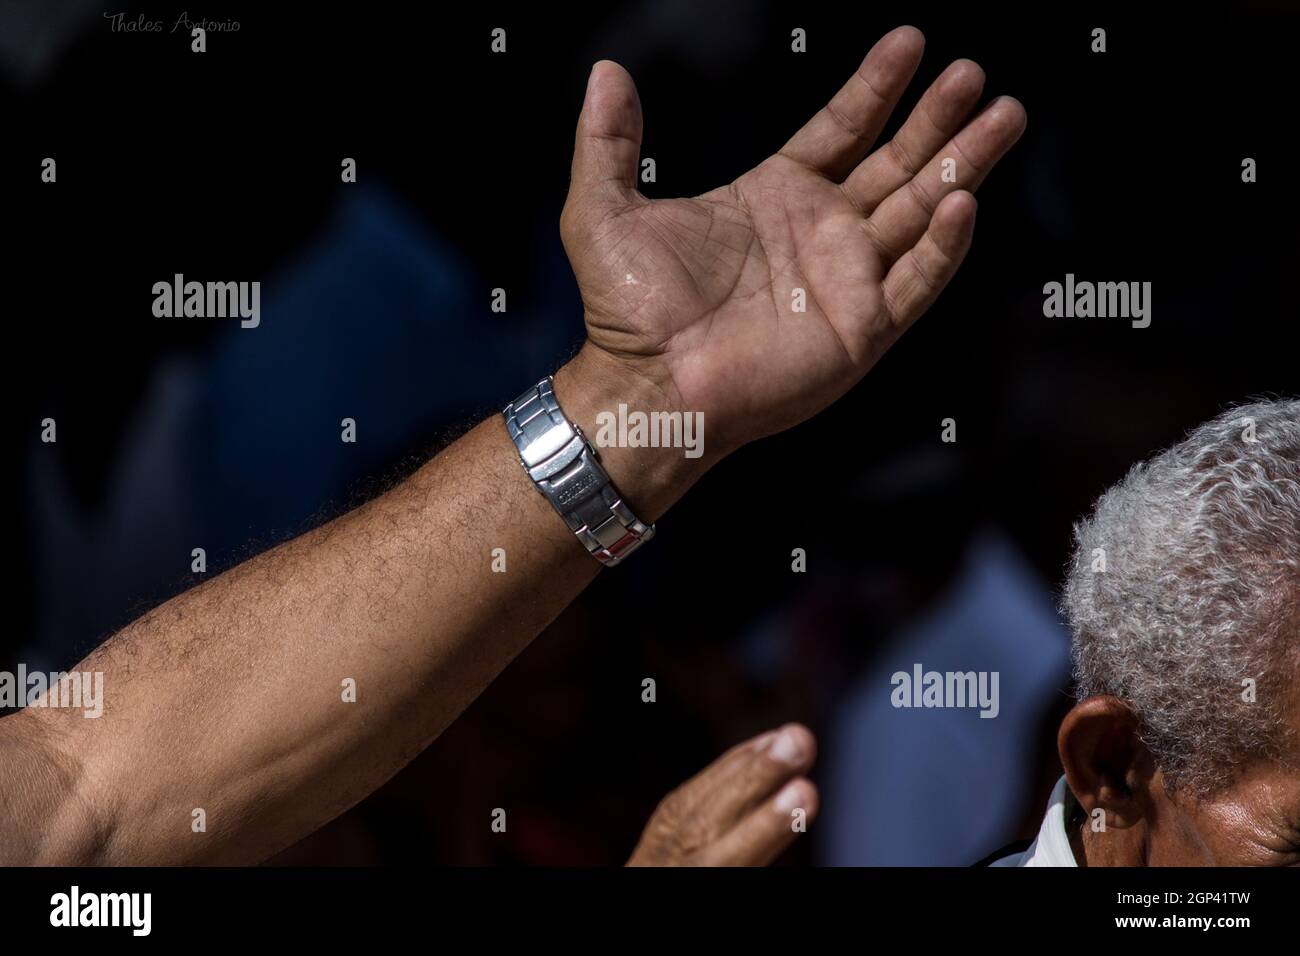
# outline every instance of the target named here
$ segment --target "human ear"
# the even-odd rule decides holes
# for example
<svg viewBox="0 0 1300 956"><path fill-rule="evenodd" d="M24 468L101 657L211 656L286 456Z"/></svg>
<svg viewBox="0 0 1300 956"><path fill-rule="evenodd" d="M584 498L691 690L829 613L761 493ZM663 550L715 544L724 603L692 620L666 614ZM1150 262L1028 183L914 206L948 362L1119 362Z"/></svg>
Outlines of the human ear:
<svg viewBox="0 0 1300 956"><path fill-rule="evenodd" d="M1130 828L1150 813L1150 786L1157 772L1153 759L1140 737L1138 718L1123 701L1109 695L1086 698L1075 705L1063 720L1058 735L1058 749L1069 787L1090 818L1099 807L1104 812L1106 827Z"/></svg>

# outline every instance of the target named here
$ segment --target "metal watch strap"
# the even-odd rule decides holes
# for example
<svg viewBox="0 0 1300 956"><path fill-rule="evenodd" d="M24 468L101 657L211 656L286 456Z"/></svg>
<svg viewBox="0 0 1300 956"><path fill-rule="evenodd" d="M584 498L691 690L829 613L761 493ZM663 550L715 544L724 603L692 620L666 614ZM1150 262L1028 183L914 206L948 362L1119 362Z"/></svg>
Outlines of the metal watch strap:
<svg viewBox="0 0 1300 956"><path fill-rule="evenodd" d="M616 565L654 535L655 527L637 519L622 499L599 462L597 453L578 427L563 414L554 395L552 377L547 377L521 394L503 410L506 427L517 448L525 471L590 553L608 566Z"/></svg>

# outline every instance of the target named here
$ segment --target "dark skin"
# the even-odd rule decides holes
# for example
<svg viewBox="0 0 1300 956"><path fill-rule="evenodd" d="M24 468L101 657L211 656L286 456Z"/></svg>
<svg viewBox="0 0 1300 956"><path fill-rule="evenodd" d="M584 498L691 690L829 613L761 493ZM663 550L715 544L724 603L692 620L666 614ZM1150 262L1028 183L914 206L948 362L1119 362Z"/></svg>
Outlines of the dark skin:
<svg viewBox="0 0 1300 956"><path fill-rule="evenodd" d="M182 594L126 626L76 668L104 673L109 717L90 721L66 708L28 708L0 723L0 865L239 865L261 863L356 804L429 745L593 578L599 567L525 475L501 417L492 415L387 493ZM1025 128L1024 109L1006 96L977 112L985 77L977 64L959 59L940 74L890 140L876 142L921 60L923 36L903 26L876 43L844 86L777 152L732 182L696 197L652 200L637 191L642 121L637 92L626 69L603 60L592 71L577 127L570 190L559 225L584 304L588 336L579 354L553 376L557 401L575 423L594 436L600 413L617 407L704 415L710 431L707 452L693 460L673 448L604 447L599 455L613 482L641 520L656 521L715 463L737 448L809 417L852 387L938 296L971 246L976 189ZM728 863L767 862L816 815L816 792L802 777L813 757L811 737L798 746L737 751L681 789L657 814L634 861ZM509 554L509 574L494 573L488 559L495 548ZM207 831L190 828L196 808L208 815Z"/></svg>
<svg viewBox="0 0 1300 956"><path fill-rule="evenodd" d="M806 775L816 756L816 741L808 729L798 724L789 724L737 745L662 800L649 821L627 865L632 866L763 866L772 862L814 821L819 809L819 794Z"/></svg>
<svg viewBox="0 0 1300 956"><path fill-rule="evenodd" d="M1185 788L1171 788L1138 735L1138 723L1131 709L1116 697L1100 696L1081 700L1063 720L1057 740L1068 783L1087 816L1081 825L1070 827L1071 848L1080 866L1300 866L1300 729L1300 693L1293 693L1287 716L1292 735L1280 760L1257 760L1213 793L1198 797ZM1106 831L1095 833L1089 821L1098 807L1105 813Z"/></svg>

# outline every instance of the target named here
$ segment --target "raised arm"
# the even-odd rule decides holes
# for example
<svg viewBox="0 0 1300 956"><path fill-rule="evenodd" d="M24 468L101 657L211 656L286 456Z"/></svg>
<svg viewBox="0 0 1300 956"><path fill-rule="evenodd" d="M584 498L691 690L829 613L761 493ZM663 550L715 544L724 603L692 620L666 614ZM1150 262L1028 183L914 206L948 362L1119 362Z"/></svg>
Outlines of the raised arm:
<svg viewBox="0 0 1300 956"><path fill-rule="evenodd" d="M426 747L595 575L599 567L525 475L502 421L494 416L454 443L393 491L167 602L115 635L76 668L105 673L104 717L91 721L70 710L29 709L0 723L0 863L252 863L286 847L362 799ZM954 63L931 87L893 141L866 155L920 60L922 37L902 27L881 39L846 86L782 150L731 184L694 199L650 201L635 190L642 119L635 88L623 68L605 61L593 68L577 132L571 189L560 227L587 309L588 342L555 376L555 393L564 412L592 437L599 413L619 408L703 414L707 439L698 460L672 448L603 448L601 461L638 518L655 521L718 459L746 442L805 420L851 387L937 295L967 252L974 220L973 189L1024 128L1024 110L1006 98L965 122L982 91L983 73L967 60ZM506 549L506 573L491 570L496 547ZM192 811L206 812L207 832L192 832ZM943 159L955 159L955 183L940 176ZM356 703L341 699L346 678L356 681Z"/></svg>

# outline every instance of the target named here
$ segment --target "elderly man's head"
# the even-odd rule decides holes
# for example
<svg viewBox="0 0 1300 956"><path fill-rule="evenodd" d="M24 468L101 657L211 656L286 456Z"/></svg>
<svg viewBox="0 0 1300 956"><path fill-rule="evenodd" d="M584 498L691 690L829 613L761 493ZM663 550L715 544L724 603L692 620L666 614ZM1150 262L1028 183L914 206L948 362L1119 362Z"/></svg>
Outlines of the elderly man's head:
<svg viewBox="0 0 1300 956"><path fill-rule="evenodd" d="M1076 544L1063 603L1073 634L1073 654L1080 701L1063 722L1058 741L1069 784L1086 815L1082 825L1070 827L1076 851L1091 865L1300 864L1300 399L1242 405L1195 429L1184 441L1134 469L1099 500L1092 515L1076 528Z"/></svg>

